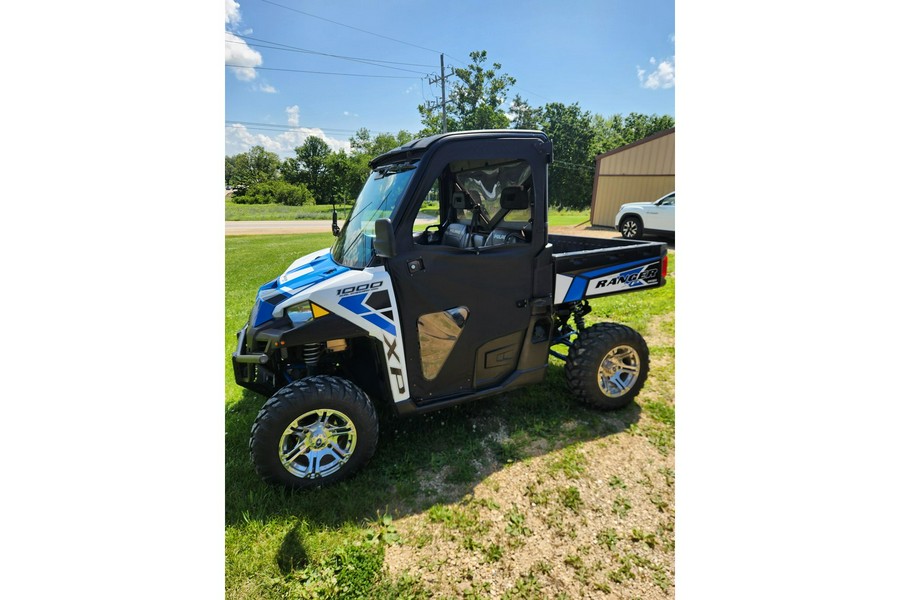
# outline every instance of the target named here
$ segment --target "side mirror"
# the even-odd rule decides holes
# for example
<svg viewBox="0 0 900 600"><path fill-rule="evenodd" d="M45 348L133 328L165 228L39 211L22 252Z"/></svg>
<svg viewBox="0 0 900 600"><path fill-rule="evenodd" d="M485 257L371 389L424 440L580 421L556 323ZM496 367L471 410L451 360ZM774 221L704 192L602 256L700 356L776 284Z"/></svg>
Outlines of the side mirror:
<svg viewBox="0 0 900 600"><path fill-rule="evenodd" d="M508 210L524 210L529 208L530 204L527 191L521 186L506 187L502 190L500 202L501 209Z"/></svg>
<svg viewBox="0 0 900 600"><path fill-rule="evenodd" d="M335 206L333 204L332 219L332 230L333 236L337 237L340 233L340 228L337 223L337 215Z"/></svg>
<svg viewBox="0 0 900 600"><path fill-rule="evenodd" d="M391 258L397 255L396 245L396 241L390 218L383 218L375 221L375 236L373 244L376 255L385 258Z"/></svg>

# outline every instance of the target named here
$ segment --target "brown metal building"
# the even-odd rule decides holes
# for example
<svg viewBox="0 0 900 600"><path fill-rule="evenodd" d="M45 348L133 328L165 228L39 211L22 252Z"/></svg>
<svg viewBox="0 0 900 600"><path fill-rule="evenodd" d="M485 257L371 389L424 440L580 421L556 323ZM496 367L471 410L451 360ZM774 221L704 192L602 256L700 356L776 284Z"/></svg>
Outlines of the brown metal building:
<svg viewBox="0 0 900 600"><path fill-rule="evenodd" d="M675 189L675 127L657 133L627 145L597 156L591 206L591 225L613 227L615 216L620 205L627 202L653 201Z"/></svg>

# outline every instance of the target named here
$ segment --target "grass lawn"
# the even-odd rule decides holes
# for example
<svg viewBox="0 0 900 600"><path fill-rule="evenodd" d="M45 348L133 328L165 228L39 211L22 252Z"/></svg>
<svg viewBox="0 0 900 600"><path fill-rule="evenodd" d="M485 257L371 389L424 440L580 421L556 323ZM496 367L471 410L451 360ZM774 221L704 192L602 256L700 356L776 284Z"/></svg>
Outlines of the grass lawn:
<svg viewBox="0 0 900 600"><path fill-rule="evenodd" d="M246 221L291 220L303 219L308 220L331 219L331 206L314 206L294 207L277 204L248 205L236 204L226 199L225 204L225 221ZM549 216L550 226L574 226L588 221L590 217L589 209L578 211L551 209ZM337 206L339 224L343 224L352 206ZM422 212L433 216L437 215L437 203L429 203L424 206Z"/></svg>
<svg viewBox="0 0 900 600"><path fill-rule="evenodd" d="M580 598L603 592L611 597L673 598L674 589L674 277L663 288L593 301L589 322L616 321L635 327L649 341L652 365L649 379L635 405L606 414L576 404L566 388L562 361L552 358L545 383L474 403L402 420L380 411L381 434L374 459L351 480L314 492L296 493L264 485L254 473L247 448L251 426L265 399L234 384L230 360L237 331L246 321L259 285L279 275L295 258L333 244L331 234L226 237L226 294L225 355L226 364L225 517L226 598L240 599L275 598ZM675 271L674 255L669 256L669 274Z"/></svg>
<svg viewBox="0 0 900 600"><path fill-rule="evenodd" d="M578 210L564 210L551 208L548 216L549 226L577 226L590 220L590 209Z"/></svg>
<svg viewBox="0 0 900 600"><path fill-rule="evenodd" d="M225 221L241 221L296 220L300 219L311 220L331 219L332 206L328 205L304 206L289 206L278 204L238 204L225 200ZM343 223L349 213L351 206L337 205L339 223Z"/></svg>

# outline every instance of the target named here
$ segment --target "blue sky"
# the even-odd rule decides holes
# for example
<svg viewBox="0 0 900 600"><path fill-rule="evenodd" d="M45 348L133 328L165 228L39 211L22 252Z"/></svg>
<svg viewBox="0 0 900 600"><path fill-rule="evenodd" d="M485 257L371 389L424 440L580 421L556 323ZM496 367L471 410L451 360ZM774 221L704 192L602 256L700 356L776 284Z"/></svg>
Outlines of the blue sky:
<svg viewBox="0 0 900 600"><path fill-rule="evenodd" d="M334 148L349 148L348 139L361 126L376 132L417 131L421 125L416 105L440 98L440 86L427 81L439 73L440 52L444 52L446 66L467 66L471 50L487 50L489 63L497 62L517 80L508 100L518 93L534 107L550 102L575 103L594 114L639 112L675 115L675 49L674 4L673 0L571 0L555 4L531 0L459 1L451 3L393 0L374 3L361 0L312 1L308 0L225 0L226 64L247 65L240 69L225 67L225 155L236 154L258 143L283 156L293 155L293 148L309 135L321 136ZM378 65L327 56L323 54L378 61ZM361 75L329 75L296 71L312 71Z"/></svg>

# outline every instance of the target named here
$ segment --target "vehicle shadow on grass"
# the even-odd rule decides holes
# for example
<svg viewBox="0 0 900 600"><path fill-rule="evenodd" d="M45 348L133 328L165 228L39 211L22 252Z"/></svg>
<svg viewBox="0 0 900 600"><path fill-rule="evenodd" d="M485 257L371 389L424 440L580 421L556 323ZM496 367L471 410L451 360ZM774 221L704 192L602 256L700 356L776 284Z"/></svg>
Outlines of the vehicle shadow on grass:
<svg viewBox="0 0 900 600"><path fill-rule="evenodd" d="M567 389L562 366L551 365L542 384L424 415L400 418L379 407L380 435L375 457L357 475L342 483L310 491L295 492L263 483L253 470L248 444L252 423L266 398L248 391L226 413L225 475L226 479L226 525L238 525L254 521L289 520L302 524L304 528L337 528L349 522L362 525L387 514L397 517L420 513L437 504L458 503L480 483L506 465L559 450L584 441L595 440L624 431L641 419L641 407L633 402L618 411L603 412L578 404ZM303 550L295 526L284 540L278 564L302 561Z"/></svg>

